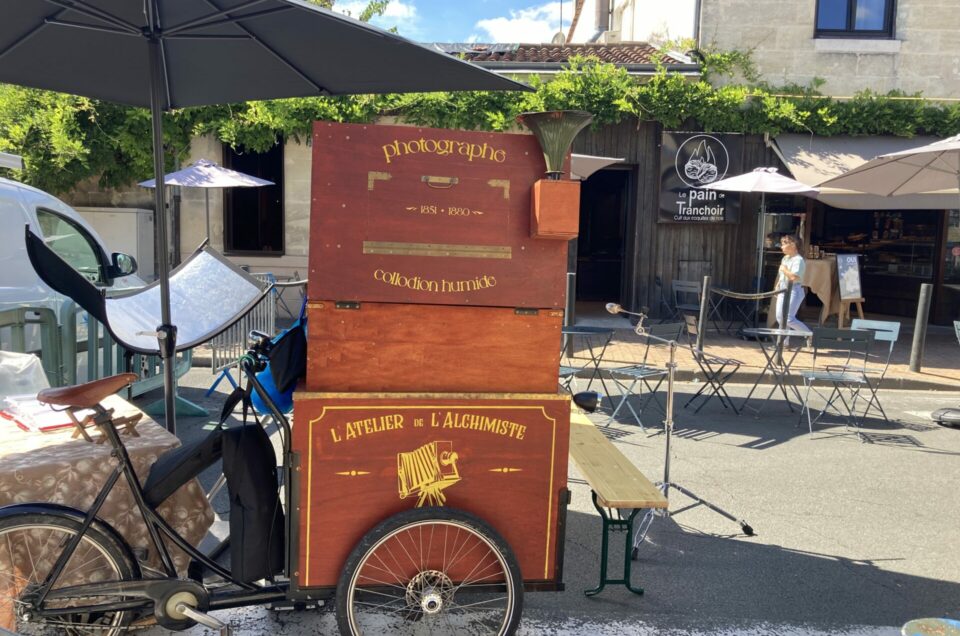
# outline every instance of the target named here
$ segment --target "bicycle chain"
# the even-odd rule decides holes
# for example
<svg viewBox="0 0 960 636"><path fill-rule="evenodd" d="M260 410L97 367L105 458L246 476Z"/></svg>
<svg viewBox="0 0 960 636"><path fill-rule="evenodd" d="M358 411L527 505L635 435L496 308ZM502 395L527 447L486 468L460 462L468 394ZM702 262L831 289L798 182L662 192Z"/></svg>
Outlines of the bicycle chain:
<svg viewBox="0 0 960 636"><path fill-rule="evenodd" d="M77 623L60 621L54 622L47 620L39 621L26 621L26 625L31 629L36 628L44 630L51 629L58 629L71 628L88 632L103 632L118 629L116 626L102 625L95 625L87 623ZM148 629L157 626L157 622L152 614L144 618L139 619L130 625L118 628L124 632L130 632Z"/></svg>

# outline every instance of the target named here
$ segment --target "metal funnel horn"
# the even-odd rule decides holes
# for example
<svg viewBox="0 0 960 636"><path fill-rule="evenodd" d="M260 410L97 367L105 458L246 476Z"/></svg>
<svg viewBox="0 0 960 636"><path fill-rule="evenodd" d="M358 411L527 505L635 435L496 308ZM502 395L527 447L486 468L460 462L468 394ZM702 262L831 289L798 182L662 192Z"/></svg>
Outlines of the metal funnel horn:
<svg viewBox="0 0 960 636"><path fill-rule="evenodd" d="M523 113L517 116L517 121L527 126L537 138L542 149L547 169L546 173L548 178L552 180L559 180L563 173L562 169L565 158L576 135L592 121L593 117L591 113L583 111L563 110L565 111L552 111Z"/></svg>

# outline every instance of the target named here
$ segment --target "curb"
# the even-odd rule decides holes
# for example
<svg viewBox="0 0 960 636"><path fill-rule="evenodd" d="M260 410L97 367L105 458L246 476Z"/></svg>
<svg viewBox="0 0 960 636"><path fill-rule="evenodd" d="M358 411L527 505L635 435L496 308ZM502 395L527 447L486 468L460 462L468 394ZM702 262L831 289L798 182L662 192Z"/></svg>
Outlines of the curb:
<svg viewBox="0 0 960 636"><path fill-rule="evenodd" d="M938 380L919 379L887 376L881 386L881 390L945 391L960 391L960 383L948 379ZM755 384L761 375L758 371L739 372L725 384L734 386L743 385L750 386ZM677 370L675 377L676 382L703 383L705 379L701 373L690 370ZM768 373L760 380L760 385L773 385ZM577 373L577 378L589 379L590 371ZM803 387L802 382L798 382L798 386Z"/></svg>

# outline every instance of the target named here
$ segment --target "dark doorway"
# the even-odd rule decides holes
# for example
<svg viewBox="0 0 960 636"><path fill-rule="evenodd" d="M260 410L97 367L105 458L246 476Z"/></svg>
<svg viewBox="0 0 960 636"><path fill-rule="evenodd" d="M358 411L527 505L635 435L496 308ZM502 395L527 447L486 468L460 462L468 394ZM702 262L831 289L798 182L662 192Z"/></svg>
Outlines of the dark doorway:
<svg viewBox="0 0 960 636"><path fill-rule="evenodd" d="M595 173L581 184L581 201L579 235L577 241L577 278L576 301L621 301L623 263L625 240L624 241L630 171L625 169L607 169Z"/></svg>
<svg viewBox="0 0 960 636"><path fill-rule="evenodd" d="M283 144L279 143L265 153L239 153L225 146L224 166L234 170L272 181L274 185L254 188L228 188L224 190L224 249L227 254L240 255L282 255L284 251L284 217L282 192L283 176Z"/></svg>

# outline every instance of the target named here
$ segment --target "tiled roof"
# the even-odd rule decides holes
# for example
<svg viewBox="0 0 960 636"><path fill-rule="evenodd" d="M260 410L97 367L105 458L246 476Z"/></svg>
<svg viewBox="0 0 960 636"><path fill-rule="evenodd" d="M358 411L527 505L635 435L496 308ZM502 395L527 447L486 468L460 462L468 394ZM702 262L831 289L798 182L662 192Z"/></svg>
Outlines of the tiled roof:
<svg viewBox="0 0 960 636"><path fill-rule="evenodd" d="M518 44L512 47L500 45L476 44L459 47L458 51L468 60L474 62L558 63L566 62L575 55L598 57L601 61L619 64L654 64L658 56L663 56L663 63L667 65L684 63L682 61L662 53L655 47L647 43L635 43L615 44Z"/></svg>

